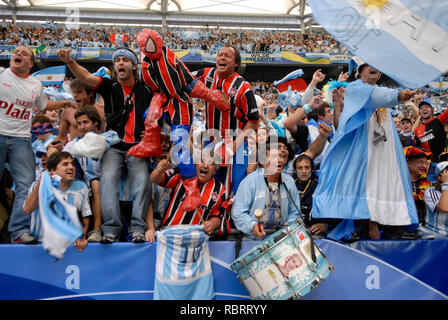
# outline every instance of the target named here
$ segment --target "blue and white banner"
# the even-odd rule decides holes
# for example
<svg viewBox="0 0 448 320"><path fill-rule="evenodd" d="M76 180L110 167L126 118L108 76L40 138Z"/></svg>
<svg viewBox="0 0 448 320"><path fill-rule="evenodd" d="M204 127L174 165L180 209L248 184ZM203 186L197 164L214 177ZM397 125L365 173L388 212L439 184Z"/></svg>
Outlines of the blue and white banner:
<svg viewBox="0 0 448 320"><path fill-rule="evenodd" d="M39 189L39 216L42 229L42 244L44 248L51 255L59 259L63 257L67 247L77 239L82 236L82 227L78 217L76 208L65 201L62 198L55 190L52 179L46 170L42 176Z"/></svg>
<svg viewBox="0 0 448 320"><path fill-rule="evenodd" d="M242 63L254 64L261 63L277 64L314 65L348 64L352 55L345 53L332 53L320 52L316 53L312 52L268 51L260 52L247 52L241 51ZM216 63L217 51L206 51L199 48L190 47L189 49L174 49L172 50L180 60L186 63L205 62L212 63ZM71 49L71 55L74 59L82 60L110 62L115 48L105 48L79 47L81 48ZM57 54L58 48L54 47L45 47L44 51L34 53L36 58L52 60L59 60ZM16 46L12 46L0 45L0 60L10 59L12 52ZM140 51L133 49L138 56ZM38 50L34 47L32 48Z"/></svg>
<svg viewBox="0 0 448 320"><path fill-rule="evenodd" d="M66 72L66 66L64 63L64 65L46 68L36 72L31 75L41 81L43 86L57 85L61 86L65 78Z"/></svg>
<svg viewBox="0 0 448 320"><path fill-rule="evenodd" d="M375 1L367 0L363 1L355 0L308 0L309 4L316 22L322 26L354 55L358 56L370 65L383 72L403 86L410 88L420 88L437 78L442 74L448 71L448 25L446 19L448 15L448 2L444 0L421 1L417 0L389 0Z"/></svg>

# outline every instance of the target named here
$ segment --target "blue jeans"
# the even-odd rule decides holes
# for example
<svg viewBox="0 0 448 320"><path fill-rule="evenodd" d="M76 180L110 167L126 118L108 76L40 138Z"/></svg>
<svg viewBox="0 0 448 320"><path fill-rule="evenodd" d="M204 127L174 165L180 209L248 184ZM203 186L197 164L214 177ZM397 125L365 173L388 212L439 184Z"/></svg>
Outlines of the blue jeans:
<svg viewBox="0 0 448 320"><path fill-rule="evenodd" d="M9 222L8 229L11 235L11 240L15 240L21 236L24 232L30 232L30 216L25 213L23 209L24 202L27 198L29 187L35 179L35 168L36 166L34 153L31 144L30 138L24 138L12 137L0 135L0 180L2 177L6 161L8 161L15 188L15 198Z"/></svg>
<svg viewBox="0 0 448 320"><path fill-rule="evenodd" d="M139 232L144 233L146 230L146 218L151 192L151 184L149 178L148 166L146 160L129 156L125 163L127 151L120 150L112 148L103 154L101 171L100 186L101 202L103 223L102 228L103 233L110 233L118 237L122 228L122 224L119 200L119 190L123 167L127 166L130 183L131 192L133 200L131 221L130 226L130 232Z"/></svg>

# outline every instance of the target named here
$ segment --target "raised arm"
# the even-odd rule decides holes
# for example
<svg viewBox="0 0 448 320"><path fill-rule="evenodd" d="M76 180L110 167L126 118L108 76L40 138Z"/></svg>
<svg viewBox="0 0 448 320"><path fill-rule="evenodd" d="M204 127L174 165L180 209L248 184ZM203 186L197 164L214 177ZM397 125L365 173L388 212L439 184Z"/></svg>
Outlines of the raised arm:
<svg viewBox="0 0 448 320"><path fill-rule="evenodd" d="M92 74L86 69L80 65L71 57L70 53L70 49L61 49L57 51L57 55L69 68L74 76L91 87L97 87L100 81L100 78Z"/></svg>
<svg viewBox="0 0 448 320"><path fill-rule="evenodd" d="M313 92L317 85L325 79L325 74L321 73L321 69L319 69L315 71L313 75L312 80L308 86L302 98L302 104L306 104L310 102L313 97Z"/></svg>
<svg viewBox="0 0 448 320"><path fill-rule="evenodd" d="M170 164L168 160L164 159L160 160L155 169L151 172L150 177L151 182L152 182L159 185L160 184L162 183L164 174L166 171L170 169Z"/></svg>
<svg viewBox="0 0 448 320"><path fill-rule="evenodd" d="M306 151L303 153L305 154L312 158L313 160L321 154L325 147L327 140L327 139L331 132L331 128L323 123L319 123L318 126L319 135Z"/></svg>

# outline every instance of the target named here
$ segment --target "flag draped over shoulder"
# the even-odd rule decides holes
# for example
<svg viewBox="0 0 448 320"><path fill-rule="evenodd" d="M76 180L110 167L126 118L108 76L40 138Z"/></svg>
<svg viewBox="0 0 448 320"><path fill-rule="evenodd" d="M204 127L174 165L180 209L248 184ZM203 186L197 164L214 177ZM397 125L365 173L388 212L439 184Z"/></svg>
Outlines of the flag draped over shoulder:
<svg viewBox="0 0 448 320"><path fill-rule="evenodd" d="M339 126L321 164L319 182L313 197L313 218L369 219L384 225L408 225L418 223L417 213L413 197L411 180L401 143L391 117L389 109L383 109L375 115L378 106L373 105L374 90L380 90L376 96L383 97L381 102L389 102L388 108L392 106L397 100L398 91L365 84L361 79L349 84L346 90L344 108L339 121Z"/></svg>
<svg viewBox="0 0 448 320"><path fill-rule="evenodd" d="M59 259L63 257L67 247L77 239L82 236L82 227L77 214L76 208L64 201L58 193L54 192L55 188L53 184L58 182L52 180L48 172L44 172L40 183L39 192L39 213L42 230L42 243L43 247L51 255Z"/></svg>
<svg viewBox="0 0 448 320"><path fill-rule="evenodd" d="M46 86L55 85L59 85L61 86L65 78L66 72L66 65L60 65L62 66L51 67L43 69L32 74L32 76L37 78L37 79L41 81L42 85Z"/></svg>
<svg viewBox="0 0 448 320"><path fill-rule="evenodd" d="M448 70L448 25L445 20L448 15L448 2L444 0L418 1L411 0L309 0L308 3L312 9L312 13L317 23L321 25L350 51L370 65L386 74L406 88L420 88L437 78Z"/></svg>
<svg viewBox="0 0 448 320"><path fill-rule="evenodd" d="M208 300L213 299L215 295L208 243L208 237L203 230L203 226L195 225L180 225L178 226L169 227L157 232L157 251L156 272L154 288L154 300Z"/></svg>

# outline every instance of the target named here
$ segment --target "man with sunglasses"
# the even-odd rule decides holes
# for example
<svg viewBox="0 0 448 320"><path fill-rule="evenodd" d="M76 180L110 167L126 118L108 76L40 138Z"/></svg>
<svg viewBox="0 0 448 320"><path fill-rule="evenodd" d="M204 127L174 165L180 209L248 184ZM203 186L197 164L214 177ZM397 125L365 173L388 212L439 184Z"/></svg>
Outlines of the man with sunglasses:
<svg viewBox="0 0 448 320"><path fill-rule="evenodd" d="M132 241L137 243L146 241L144 235L146 228L145 217L148 210L150 187L149 174L146 160L126 155L129 149L141 141L141 133L145 130L144 123L144 114L153 96L151 89L139 80L137 73L138 58L134 52L127 48L117 48L112 55L115 78L111 79L93 75L86 69L78 64L70 55L70 49L62 49L57 52L58 56L70 69L76 78L93 88L104 98L104 108L107 124L107 130L113 130L117 132L121 141L108 150L102 157L102 166L100 188L103 223L102 227L103 235L101 243L110 243L118 241L122 227L122 223L118 196L122 171L127 168L131 184L133 201L131 225Z"/></svg>

